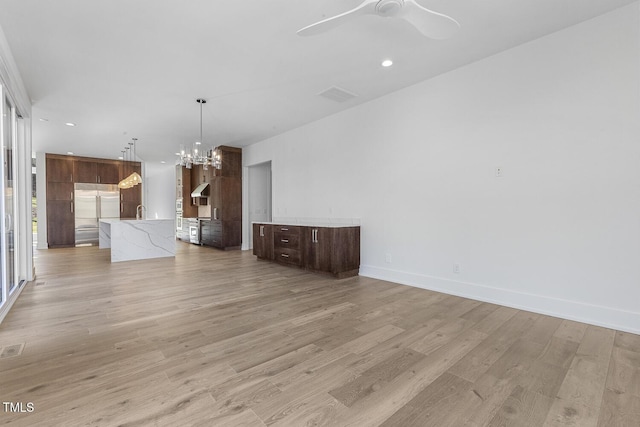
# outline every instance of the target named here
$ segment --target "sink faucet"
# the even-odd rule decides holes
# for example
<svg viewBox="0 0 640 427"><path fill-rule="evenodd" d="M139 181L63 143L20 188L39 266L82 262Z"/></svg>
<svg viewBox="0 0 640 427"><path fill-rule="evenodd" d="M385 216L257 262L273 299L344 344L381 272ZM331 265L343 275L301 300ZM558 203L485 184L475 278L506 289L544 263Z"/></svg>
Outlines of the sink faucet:
<svg viewBox="0 0 640 427"><path fill-rule="evenodd" d="M138 220L142 219L142 214L143 210L146 211L146 207L143 205L138 205L136 209L136 219Z"/></svg>

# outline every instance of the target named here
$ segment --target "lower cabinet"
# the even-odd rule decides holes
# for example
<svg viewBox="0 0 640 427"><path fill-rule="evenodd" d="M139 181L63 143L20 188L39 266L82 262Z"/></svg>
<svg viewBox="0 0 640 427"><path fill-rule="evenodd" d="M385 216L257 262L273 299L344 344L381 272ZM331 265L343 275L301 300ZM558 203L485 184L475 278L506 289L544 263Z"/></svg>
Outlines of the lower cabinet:
<svg viewBox="0 0 640 427"><path fill-rule="evenodd" d="M241 245L241 241L236 237L241 235L241 221L200 220L200 243L203 245L211 246L216 248L228 250L229 249L238 249Z"/></svg>
<svg viewBox="0 0 640 427"><path fill-rule="evenodd" d="M49 248L64 247L71 247L75 246L75 225L74 202L71 200L47 200L47 236Z"/></svg>
<svg viewBox="0 0 640 427"><path fill-rule="evenodd" d="M360 227L356 226L326 227L281 225L277 224L253 223L253 247L254 255L261 259L276 261L283 264L301 267L313 271L330 273L339 279L358 275L360 262Z"/></svg>
<svg viewBox="0 0 640 427"><path fill-rule="evenodd" d="M275 225L273 233L274 257L275 261L286 264L301 266L303 265L303 260L301 246L302 227L297 226Z"/></svg>
<svg viewBox="0 0 640 427"><path fill-rule="evenodd" d="M253 254L261 259L272 260L274 259L273 232L273 226L269 224L253 224Z"/></svg>

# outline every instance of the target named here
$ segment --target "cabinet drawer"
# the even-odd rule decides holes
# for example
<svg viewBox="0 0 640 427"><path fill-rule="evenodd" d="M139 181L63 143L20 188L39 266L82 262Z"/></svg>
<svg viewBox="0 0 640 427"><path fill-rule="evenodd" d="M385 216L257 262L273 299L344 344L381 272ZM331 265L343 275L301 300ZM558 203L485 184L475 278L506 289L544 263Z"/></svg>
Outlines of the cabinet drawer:
<svg viewBox="0 0 640 427"><path fill-rule="evenodd" d="M288 248L275 248L275 260L283 263L300 265L301 262L300 251L296 249Z"/></svg>
<svg viewBox="0 0 640 427"><path fill-rule="evenodd" d="M280 232L276 232L274 235L274 246L277 248L290 248L299 249L300 241L300 236L296 234L288 234Z"/></svg>
<svg viewBox="0 0 640 427"><path fill-rule="evenodd" d="M301 227L297 226L278 225L274 225L274 233L280 233L290 235L295 235L300 236L301 231Z"/></svg>

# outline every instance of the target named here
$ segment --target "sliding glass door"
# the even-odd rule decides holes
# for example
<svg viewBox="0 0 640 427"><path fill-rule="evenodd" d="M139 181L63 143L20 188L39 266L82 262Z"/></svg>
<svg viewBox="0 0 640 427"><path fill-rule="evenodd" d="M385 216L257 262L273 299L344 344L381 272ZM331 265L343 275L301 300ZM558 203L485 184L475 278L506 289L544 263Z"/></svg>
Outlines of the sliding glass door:
<svg viewBox="0 0 640 427"><path fill-rule="evenodd" d="M0 265L2 281L2 288L0 294L0 305L6 302L8 298L16 289L17 282L16 255L17 237L15 232L16 226L16 213L17 207L15 189L15 182L16 124L16 114L15 107L2 87L1 95L2 99L1 110L2 118L0 126L0 137L1 141L0 162L2 197L0 201L0 209L3 219L0 225Z"/></svg>

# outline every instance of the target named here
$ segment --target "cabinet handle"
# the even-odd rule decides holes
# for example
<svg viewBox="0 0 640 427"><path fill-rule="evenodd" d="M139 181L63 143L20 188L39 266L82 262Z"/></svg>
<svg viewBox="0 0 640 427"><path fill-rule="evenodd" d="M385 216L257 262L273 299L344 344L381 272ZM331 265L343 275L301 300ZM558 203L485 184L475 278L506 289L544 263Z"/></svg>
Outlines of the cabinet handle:
<svg viewBox="0 0 640 427"><path fill-rule="evenodd" d="M281 254L282 257L289 258L289 255L285 254Z"/></svg>
<svg viewBox="0 0 640 427"><path fill-rule="evenodd" d="M264 237L264 227L262 224L260 227L260 237Z"/></svg>
<svg viewBox="0 0 640 427"><path fill-rule="evenodd" d="M70 200L73 200L74 198L74 193L72 190L70 193Z"/></svg>
<svg viewBox="0 0 640 427"><path fill-rule="evenodd" d="M281 231L289 231L289 229L287 228L281 228Z"/></svg>
<svg viewBox="0 0 640 427"><path fill-rule="evenodd" d="M73 176L74 175L70 174L70 178L69 182L73 182Z"/></svg>
<svg viewBox="0 0 640 427"><path fill-rule="evenodd" d="M121 208L120 212L123 213L123 203L121 203Z"/></svg>
<svg viewBox="0 0 640 427"><path fill-rule="evenodd" d="M289 243L289 240L287 239L281 239L281 242L285 243Z"/></svg>
<svg viewBox="0 0 640 427"><path fill-rule="evenodd" d="M97 176L97 182L100 183L101 183L101 179L100 176Z"/></svg>
<svg viewBox="0 0 640 427"><path fill-rule="evenodd" d="M71 213L74 213L74 206L73 202L74 201L70 202L70 209Z"/></svg>

